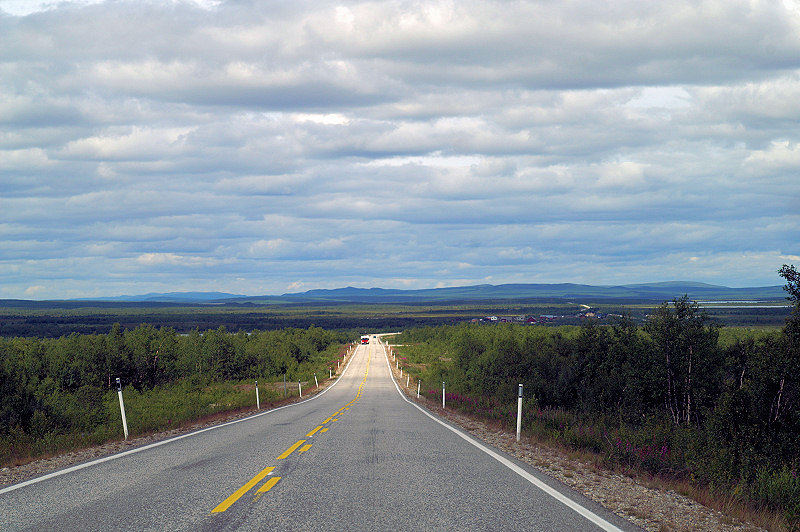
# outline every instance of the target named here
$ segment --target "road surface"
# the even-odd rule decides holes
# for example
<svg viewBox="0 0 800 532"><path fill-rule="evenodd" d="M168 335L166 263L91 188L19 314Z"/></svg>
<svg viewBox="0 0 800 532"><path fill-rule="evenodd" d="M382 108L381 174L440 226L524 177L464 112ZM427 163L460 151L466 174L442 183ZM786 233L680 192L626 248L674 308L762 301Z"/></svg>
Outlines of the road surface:
<svg viewBox="0 0 800 532"><path fill-rule="evenodd" d="M0 530L386 530L509 530L540 531L591 530L638 530L635 526L499 451L492 451L406 400L392 379L384 347L374 338L370 344L358 346L340 380L313 399L95 462L0 490Z"/></svg>

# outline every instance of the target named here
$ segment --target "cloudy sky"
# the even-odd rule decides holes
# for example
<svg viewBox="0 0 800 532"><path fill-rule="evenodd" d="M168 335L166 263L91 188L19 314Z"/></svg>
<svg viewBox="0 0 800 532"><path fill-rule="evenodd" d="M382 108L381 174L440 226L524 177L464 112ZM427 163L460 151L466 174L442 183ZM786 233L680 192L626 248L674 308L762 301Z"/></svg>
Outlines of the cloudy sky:
<svg viewBox="0 0 800 532"><path fill-rule="evenodd" d="M800 5L796 0L659 2L578 0L329 2L323 1L54 1L0 0L0 298L45 299L196 290L258 295L346 286L412 288L507 282L616 284L688 280L735 286L779 285L778 267L800 262Z"/></svg>

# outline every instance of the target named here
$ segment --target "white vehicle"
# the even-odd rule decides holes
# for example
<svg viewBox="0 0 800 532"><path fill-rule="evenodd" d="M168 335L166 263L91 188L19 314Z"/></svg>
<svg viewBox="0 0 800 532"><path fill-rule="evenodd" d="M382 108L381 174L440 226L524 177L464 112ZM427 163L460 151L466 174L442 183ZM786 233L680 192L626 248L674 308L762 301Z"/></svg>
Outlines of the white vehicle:
<svg viewBox="0 0 800 532"><path fill-rule="evenodd" d="M369 342L369 335L362 335L361 338L361 344L368 344Z"/></svg>

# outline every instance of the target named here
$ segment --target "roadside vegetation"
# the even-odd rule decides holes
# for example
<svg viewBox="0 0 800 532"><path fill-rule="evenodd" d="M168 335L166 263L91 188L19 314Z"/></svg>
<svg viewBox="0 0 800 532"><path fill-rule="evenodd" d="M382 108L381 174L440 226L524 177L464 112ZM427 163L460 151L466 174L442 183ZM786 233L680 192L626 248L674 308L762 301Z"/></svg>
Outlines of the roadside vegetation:
<svg viewBox="0 0 800 532"><path fill-rule="evenodd" d="M36 457L122 438L122 425L115 378L121 379L130 434L135 435L172 428L220 412L255 406L255 380L259 382L261 404L284 399L283 377L287 380L286 396L298 395L297 381L313 385L315 372L320 381L328 377L328 367L336 369L344 344L352 335L324 330L318 327L232 334L223 327L202 332L196 329L183 336L170 329L143 325L129 331L117 325L106 335L70 335L55 339L29 338L0 338L0 464L6 465L24 462Z"/></svg>
<svg viewBox="0 0 800 532"><path fill-rule="evenodd" d="M688 491L703 490L730 503L779 515L777 528L800 529L800 307L800 277L794 267L781 268L794 309L782 330L722 329L686 297L662 305L640 326L624 316L611 326L598 326L592 319L577 327L531 327L508 324L494 326L471 324L413 329L391 338L403 369L423 382L422 393L440 403L444 380L448 408L456 408L515 428L517 387L523 383L525 402L522 427L529 435L570 448L599 454L607 464L682 483Z"/></svg>

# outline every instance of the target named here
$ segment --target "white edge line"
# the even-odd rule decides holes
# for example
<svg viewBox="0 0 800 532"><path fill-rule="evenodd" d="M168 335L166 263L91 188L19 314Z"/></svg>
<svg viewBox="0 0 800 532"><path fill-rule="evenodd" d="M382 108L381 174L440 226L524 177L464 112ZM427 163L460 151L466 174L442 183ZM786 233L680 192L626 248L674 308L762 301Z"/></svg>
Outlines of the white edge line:
<svg viewBox="0 0 800 532"><path fill-rule="evenodd" d="M392 373L385 346L384 353L390 376L398 392L403 399L424 414L490 456L522 477L541 490L584 517L602 529L611 532L623 532L622 530L540 480L508 459L480 443L471 437L459 430L442 421L406 397L399 387Z"/></svg>
<svg viewBox="0 0 800 532"><path fill-rule="evenodd" d="M2 488L0 494L6 493L34 484L105 462L143 451L213 430L237 423L249 420L275 412L282 409L297 406L320 397L337 384L344 375L355 356L355 351L344 369L334 383L327 387L321 392L305 400L271 409L267 411L236 420L227 422L163 440L84 463L73 466Z"/></svg>

